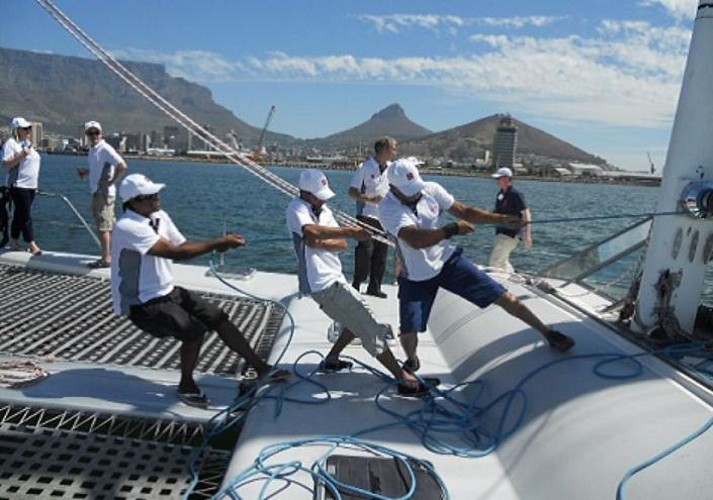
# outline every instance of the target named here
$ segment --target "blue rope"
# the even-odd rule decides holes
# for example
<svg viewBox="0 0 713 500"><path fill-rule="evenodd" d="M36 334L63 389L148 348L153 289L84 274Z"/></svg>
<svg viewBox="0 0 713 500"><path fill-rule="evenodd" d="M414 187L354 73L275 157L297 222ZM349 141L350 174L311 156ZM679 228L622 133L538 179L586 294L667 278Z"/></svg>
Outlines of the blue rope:
<svg viewBox="0 0 713 500"><path fill-rule="evenodd" d="M263 449L251 467L235 476L216 496L240 499L237 490L249 482L264 481L259 498L269 498L268 490L275 481L282 481L312 490L313 486L304 485L295 479L296 473L306 473L329 490L335 499L342 499L340 491L387 500L392 500L338 481L326 471L326 458L341 446L358 447L368 443L366 450L374 453L377 447L381 454L401 460L411 479L411 492L398 500L409 500L415 490L415 476L409 460L426 468L433 475L447 496L447 489L433 468L419 459L389 448L364 441L361 436L404 425L419 436L423 447L435 453L470 458L483 457L491 453L521 426L527 412L528 401L524 386L539 374L558 364L577 360L602 358L592 369L595 375L606 379L621 380L637 377L643 373L643 367L637 359L642 356L657 355L674 357L701 350L701 345L667 347L661 350L629 355L614 353L597 353L577 355L551 361L526 374L514 388L498 396L485 406L479 406L478 401L484 393L485 383L478 380L459 384L446 390L432 388L430 397L424 398L418 408L404 415L388 408L384 394L398 382L389 375L372 366L350 357L345 358L384 381L386 385L375 395L375 403L379 409L392 417L394 421L362 430L350 436L323 436L274 444ZM326 386L314 380L317 368L304 372L299 369L307 356L317 356L321 361L325 358L317 351L312 350L302 353L293 364L293 371L299 381L282 387L278 395L271 394L273 386L257 395L258 389L216 415L209 423L205 441L237 424L255 404L262 400L275 400L275 419L279 416L286 401L301 404L325 404L331 401L331 395ZM267 465L266 460L296 447L317 444L330 445L329 450L308 467L299 461ZM308 400L285 396L288 390L300 383L313 384L320 390ZM674 451L670 449L628 472L620 487L623 493L624 484L635 474ZM465 403L456 398L454 394L466 388L475 389L475 394L469 402ZM217 424L212 423L233 412L236 407L245 412L237 418L227 419ZM242 294L262 300L235 287L218 276L211 260L211 269L219 280ZM679 447L696 438L713 424L680 443ZM493 421L493 412L498 412L493 429L486 426L486 421ZM290 342L294 332L294 320L285 307L286 312L292 323ZM614 365L625 366L624 371L611 372ZM202 448L196 454L196 461L202 457ZM197 483L197 473L193 466L191 470ZM283 359L286 347L277 359ZM185 497L193 490L194 482Z"/></svg>
<svg viewBox="0 0 713 500"><path fill-rule="evenodd" d="M636 474L665 458L676 451L699 437L713 427L713 418L712 418L695 432L660 453L631 469L624 475L617 488L617 500L626 500L625 489L628 481Z"/></svg>

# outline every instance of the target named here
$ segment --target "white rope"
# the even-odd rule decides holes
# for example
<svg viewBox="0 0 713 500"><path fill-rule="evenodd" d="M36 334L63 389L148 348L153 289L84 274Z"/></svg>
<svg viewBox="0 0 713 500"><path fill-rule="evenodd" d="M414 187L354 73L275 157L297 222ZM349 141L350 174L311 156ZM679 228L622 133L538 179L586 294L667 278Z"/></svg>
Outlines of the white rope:
<svg viewBox="0 0 713 500"><path fill-rule="evenodd" d="M267 184L289 196L294 197L299 195L299 189L295 186L255 162L242 153L228 145L169 102L113 57L49 0L37 0L40 6L50 14L73 37L127 84L161 111L190 132L212 146L230 161L243 168ZM385 232L363 223L354 217L342 211L334 209L335 218L343 225L359 226L367 230L376 239L393 246Z"/></svg>
<svg viewBox="0 0 713 500"><path fill-rule="evenodd" d="M40 366L31 361L2 361L0 364L0 387L15 388L23 387L39 381L49 376L49 373Z"/></svg>

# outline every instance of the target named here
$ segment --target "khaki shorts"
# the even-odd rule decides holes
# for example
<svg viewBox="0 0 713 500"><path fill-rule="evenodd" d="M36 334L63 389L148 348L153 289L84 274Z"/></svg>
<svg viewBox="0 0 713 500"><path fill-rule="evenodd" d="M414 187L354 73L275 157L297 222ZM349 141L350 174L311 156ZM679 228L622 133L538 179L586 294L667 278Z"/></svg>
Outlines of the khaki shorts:
<svg viewBox="0 0 713 500"><path fill-rule="evenodd" d="M386 338L390 331L390 326L383 324L379 324L376 320L372 311L366 301L351 285L341 282L335 282L330 287L310 295L320 306L325 313L332 319L340 323L362 341L362 345L372 356L377 357L386 350L387 343Z"/></svg>
<svg viewBox="0 0 713 500"><path fill-rule="evenodd" d="M115 197L109 197L105 194L100 192L95 192L92 196L92 213L97 230L101 232L112 231L115 221Z"/></svg>

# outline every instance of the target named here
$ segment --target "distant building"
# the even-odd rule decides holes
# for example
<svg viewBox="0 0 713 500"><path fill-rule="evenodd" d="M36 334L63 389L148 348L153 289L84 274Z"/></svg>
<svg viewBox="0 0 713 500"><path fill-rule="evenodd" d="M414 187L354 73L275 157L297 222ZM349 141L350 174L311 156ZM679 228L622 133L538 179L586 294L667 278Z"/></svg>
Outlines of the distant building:
<svg viewBox="0 0 713 500"><path fill-rule="evenodd" d="M40 122L32 122L31 138L32 144L37 145L41 145L44 139L44 135L43 124Z"/></svg>
<svg viewBox="0 0 713 500"><path fill-rule="evenodd" d="M513 124L512 119L508 114L501 118L493 139L493 150L492 154L493 166L496 169L504 167L512 168L514 164L517 145L517 127Z"/></svg>
<svg viewBox="0 0 713 500"><path fill-rule="evenodd" d="M604 169L598 165L590 164L578 163L570 162L567 168L571 171L573 175L580 176L588 176L592 177L596 176L600 176L604 173Z"/></svg>

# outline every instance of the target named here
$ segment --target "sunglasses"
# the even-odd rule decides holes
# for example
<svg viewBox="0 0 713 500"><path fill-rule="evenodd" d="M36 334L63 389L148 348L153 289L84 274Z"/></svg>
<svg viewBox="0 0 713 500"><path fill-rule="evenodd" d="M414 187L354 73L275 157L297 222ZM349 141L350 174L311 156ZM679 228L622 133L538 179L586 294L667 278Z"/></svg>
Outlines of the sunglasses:
<svg viewBox="0 0 713 500"><path fill-rule="evenodd" d="M159 195L158 193L153 193L155 194L145 195L140 195L134 198L137 201L142 202L140 201L150 200L154 200L158 199Z"/></svg>
<svg viewBox="0 0 713 500"><path fill-rule="evenodd" d="M30 126L28 127L20 127L20 129L27 131L31 130L33 128Z"/></svg>
<svg viewBox="0 0 713 500"><path fill-rule="evenodd" d="M101 132L97 130L91 130L86 132L85 131L85 135L90 136L101 135Z"/></svg>

